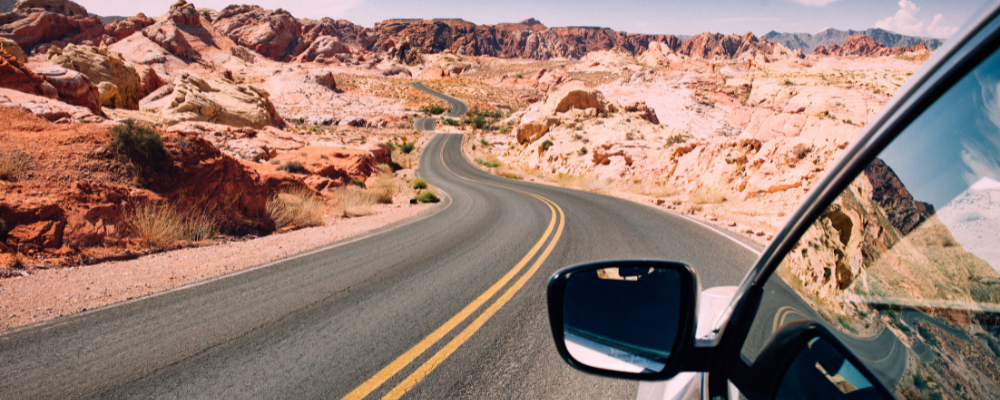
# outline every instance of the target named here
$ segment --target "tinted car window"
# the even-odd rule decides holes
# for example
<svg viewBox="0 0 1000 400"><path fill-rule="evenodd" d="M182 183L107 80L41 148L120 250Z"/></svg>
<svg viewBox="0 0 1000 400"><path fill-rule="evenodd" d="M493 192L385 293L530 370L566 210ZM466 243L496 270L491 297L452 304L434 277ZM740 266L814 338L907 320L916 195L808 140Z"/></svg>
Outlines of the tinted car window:
<svg viewBox="0 0 1000 400"><path fill-rule="evenodd" d="M907 398L1000 398L1000 225L1000 53L992 55L950 89L907 128L859 175L802 237L765 285L766 293L742 354L751 363L768 337L785 323L805 319L820 321L837 332L840 338L896 395Z"/></svg>

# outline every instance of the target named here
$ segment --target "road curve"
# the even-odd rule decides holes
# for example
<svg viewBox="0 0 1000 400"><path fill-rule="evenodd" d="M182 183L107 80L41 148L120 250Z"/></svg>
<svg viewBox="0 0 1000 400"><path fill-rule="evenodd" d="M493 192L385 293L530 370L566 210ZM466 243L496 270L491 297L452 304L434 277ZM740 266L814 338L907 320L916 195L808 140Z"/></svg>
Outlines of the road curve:
<svg viewBox="0 0 1000 400"><path fill-rule="evenodd" d="M445 116L454 119L462 118L468 110L468 106L460 100L429 89L420 82L414 82L410 84L415 88L450 103L451 111ZM422 118L414 120L414 128L418 130L427 131L434 131L435 123L438 118L434 117L432 118Z"/></svg>
<svg viewBox="0 0 1000 400"><path fill-rule="evenodd" d="M549 276L563 266L588 261L619 258L655 258L685 261L698 269L704 287L737 284L757 256L726 236L687 219L648 206L611 197L495 177L472 166L461 152L462 135L438 135L424 148L418 173L450 199L430 214L361 239L346 242L201 284L0 334L0 398L340 398L361 392L363 398L526 398L635 398L637 383L577 373L561 361L550 339L544 290Z"/></svg>

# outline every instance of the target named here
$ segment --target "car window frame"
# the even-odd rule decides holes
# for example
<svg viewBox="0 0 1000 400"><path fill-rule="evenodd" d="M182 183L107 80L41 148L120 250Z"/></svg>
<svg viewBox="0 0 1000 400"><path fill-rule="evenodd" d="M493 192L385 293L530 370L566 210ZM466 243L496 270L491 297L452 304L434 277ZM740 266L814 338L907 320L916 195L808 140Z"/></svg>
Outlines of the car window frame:
<svg viewBox="0 0 1000 400"><path fill-rule="evenodd" d="M826 209L850 184L894 139L939 98L989 56L1000 49L1000 0L983 7L974 18L949 39L897 93L843 154L840 160L813 188L769 246L762 253L740 285L731 304L726 311L730 316L721 326L715 327L718 332L714 345L712 361L709 372L715 372L715 381L725 381L720 375L730 379L739 387L744 378L750 378L752 371L740 353L756 315L764 292L763 287L792 248ZM728 385L709 383L709 395L713 397L728 389Z"/></svg>

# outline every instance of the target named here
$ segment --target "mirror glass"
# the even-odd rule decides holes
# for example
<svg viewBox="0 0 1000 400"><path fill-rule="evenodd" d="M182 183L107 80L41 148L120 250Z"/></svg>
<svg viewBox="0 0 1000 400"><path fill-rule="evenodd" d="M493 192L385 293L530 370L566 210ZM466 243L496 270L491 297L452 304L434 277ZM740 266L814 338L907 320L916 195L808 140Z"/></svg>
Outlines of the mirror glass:
<svg viewBox="0 0 1000 400"><path fill-rule="evenodd" d="M660 373L666 366L678 335L681 306L681 291L680 274L675 270L667 268L629 266L605 268L575 273L567 280L564 298L564 339L568 352L579 363L600 369L634 373Z"/></svg>
<svg viewBox="0 0 1000 400"><path fill-rule="evenodd" d="M821 338L812 338L796 357L781 382L775 399L884 399L881 394L855 365L844 357L837 349Z"/></svg>

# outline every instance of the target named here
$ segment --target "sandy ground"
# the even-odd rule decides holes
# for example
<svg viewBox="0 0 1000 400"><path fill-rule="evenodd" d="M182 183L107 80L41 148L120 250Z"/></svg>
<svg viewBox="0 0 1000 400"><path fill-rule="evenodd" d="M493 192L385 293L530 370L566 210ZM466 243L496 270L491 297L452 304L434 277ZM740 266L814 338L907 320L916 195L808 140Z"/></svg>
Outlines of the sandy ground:
<svg viewBox="0 0 1000 400"><path fill-rule="evenodd" d="M298 230L245 241L165 252L137 259L60 269L40 270L28 276L0 279L0 331L7 330L154 294L253 267L345 239L360 235L419 214L432 208L431 204L409 205L394 204L373 207L369 215L347 219L331 218L325 226Z"/></svg>

